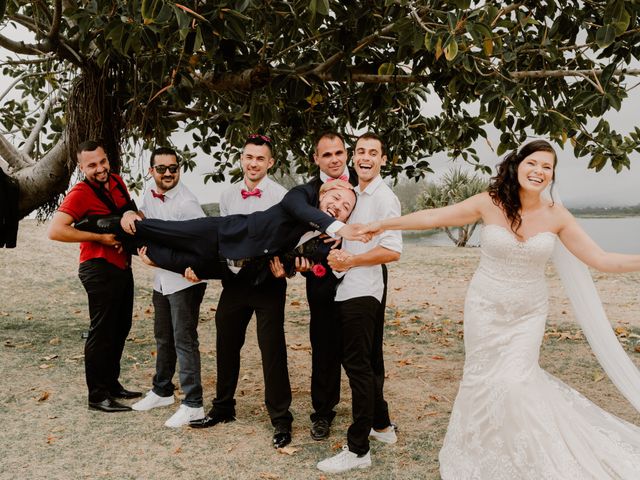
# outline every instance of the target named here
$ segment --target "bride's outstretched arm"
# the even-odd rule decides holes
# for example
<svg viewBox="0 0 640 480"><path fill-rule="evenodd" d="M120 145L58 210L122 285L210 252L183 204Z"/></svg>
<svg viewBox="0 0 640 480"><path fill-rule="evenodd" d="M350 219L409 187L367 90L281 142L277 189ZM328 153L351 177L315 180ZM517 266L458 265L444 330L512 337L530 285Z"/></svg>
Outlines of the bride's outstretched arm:
<svg viewBox="0 0 640 480"><path fill-rule="evenodd" d="M569 251L587 265L603 272L630 272L640 270L640 255L623 254L604 251L582 228L570 212L565 209L563 213L563 219L562 226L559 232L560 239Z"/></svg>
<svg viewBox="0 0 640 480"><path fill-rule="evenodd" d="M474 223L481 219L483 211L491 200L487 193L481 193L465 200L459 203L440 208L422 210L398 217L389 218L379 221L370 223L362 227L358 233L369 233L376 235L386 230L424 230L447 226L462 226Z"/></svg>

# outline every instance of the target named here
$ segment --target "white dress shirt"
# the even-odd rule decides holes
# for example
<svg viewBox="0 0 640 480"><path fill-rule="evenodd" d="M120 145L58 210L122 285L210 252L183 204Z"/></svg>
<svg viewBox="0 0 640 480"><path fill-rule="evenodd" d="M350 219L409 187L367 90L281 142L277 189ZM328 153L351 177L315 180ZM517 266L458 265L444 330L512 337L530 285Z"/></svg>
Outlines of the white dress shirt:
<svg viewBox="0 0 640 480"><path fill-rule="evenodd" d="M261 192L260 197L256 196L250 196L243 199L241 191L248 189L244 181L233 184L222 193L219 204L220 210L220 216L224 216L232 214L249 214L258 211L263 211L280 202L288 190L266 176L256 186Z"/></svg>
<svg viewBox="0 0 640 480"><path fill-rule="evenodd" d="M220 216L236 214L250 214L257 211L263 211L280 202L288 190L266 176L265 176L255 188L259 188L261 192L260 197L256 196L251 196L243 198L241 192L243 189L247 190L246 183L242 181L232 185L222 193L219 204L220 212ZM241 269L230 264L228 267L233 273L238 273Z"/></svg>
<svg viewBox="0 0 640 480"><path fill-rule="evenodd" d="M362 192L357 186L355 190L359 197L348 223L367 223L391 217L395 217L401 215L401 208L399 200L389 187L385 184L381 176L377 176ZM384 288L382 269L381 265L355 267L347 270L337 288L335 300L342 301L365 296L372 296L381 302ZM402 252L402 236L401 231L386 231L366 243L355 241L343 240L343 249L350 253L357 254L365 253L378 246L400 253Z"/></svg>
<svg viewBox="0 0 640 480"><path fill-rule="evenodd" d="M168 191L164 195L164 201L159 198L153 197L151 189L147 190L143 198L142 205L140 209L144 214L146 218L151 218L165 220L186 220L203 217L205 214L194 194L180 181L176 186ZM188 281L180 274L163 269L157 268L154 280L154 284L153 289L164 295L168 295L185 289L196 284Z"/></svg>

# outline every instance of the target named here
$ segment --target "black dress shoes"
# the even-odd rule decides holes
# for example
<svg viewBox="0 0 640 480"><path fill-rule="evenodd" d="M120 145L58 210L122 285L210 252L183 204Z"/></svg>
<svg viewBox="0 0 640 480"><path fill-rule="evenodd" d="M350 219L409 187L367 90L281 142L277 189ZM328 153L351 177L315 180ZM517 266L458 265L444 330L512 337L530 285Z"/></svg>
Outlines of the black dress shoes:
<svg viewBox="0 0 640 480"><path fill-rule="evenodd" d="M122 404L118 402L112 398L108 398L104 400L99 402L89 402L88 405L89 410L94 410L111 413L116 412L123 412L133 410L129 406Z"/></svg>
<svg viewBox="0 0 640 480"><path fill-rule="evenodd" d="M315 440L322 440L328 438L330 431L330 422L324 418L320 418L312 422L310 431L311 437Z"/></svg>
<svg viewBox="0 0 640 480"><path fill-rule="evenodd" d="M220 423L228 423L232 422L237 419L232 415L226 416L219 415L214 413L209 413L204 418L190 421L188 425L192 428L207 428L212 427Z"/></svg>
<svg viewBox="0 0 640 480"><path fill-rule="evenodd" d="M120 234L124 233L120 225L121 215L112 214L108 215L90 215L74 223L74 229L102 234L110 233L115 234Z"/></svg>
<svg viewBox="0 0 640 480"><path fill-rule="evenodd" d="M131 399L138 398L142 396L142 392L132 391L122 388L120 389L115 391L110 392L110 394L113 398L122 399Z"/></svg>
<svg viewBox="0 0 640 480"><path fill-rule="evenodd" d="M292 438L291 437L291 431L290 426L279 426L275 428L273 439L273 446L277 449L282 448L291 443Z"/></svg>

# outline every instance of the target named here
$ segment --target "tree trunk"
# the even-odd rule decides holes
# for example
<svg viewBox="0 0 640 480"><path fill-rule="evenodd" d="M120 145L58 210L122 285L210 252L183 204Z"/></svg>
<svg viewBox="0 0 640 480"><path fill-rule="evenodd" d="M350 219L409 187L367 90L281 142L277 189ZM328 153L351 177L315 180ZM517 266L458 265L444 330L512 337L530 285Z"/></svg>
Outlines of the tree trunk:
<svg viewBox="0 0 640 480"><path fill-rule="evenodd" d="M16 171L10 175L18 181L20 190L19 207L19 215L21 219L66 191L73 171L67 167L68 163L69 148L64 136L44 157L34 164Z"/></svg>

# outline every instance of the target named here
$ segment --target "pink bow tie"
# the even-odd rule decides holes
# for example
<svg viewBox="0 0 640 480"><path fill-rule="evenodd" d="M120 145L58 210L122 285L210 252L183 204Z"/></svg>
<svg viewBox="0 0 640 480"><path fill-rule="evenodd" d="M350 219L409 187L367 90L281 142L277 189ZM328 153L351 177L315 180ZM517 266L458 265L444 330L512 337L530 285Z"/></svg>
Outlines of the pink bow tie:
<svg viewBox="0 0 640 480"><path fill-rule="evenodd" d="M341 180L347 182L348 182L349 178L347 175L342 175L336 178L328 178L325 183L327 183L336 180Z"/></svg>
<svg viewBox="0 0 640 480"><path fill-rule="evenodd" d="M242 198L245 199L249 197L255 196L259 198L261 197L262 192L259 188L253 189L255 190L250 191L243 189L241 191Z"/></svg>
<svg viewBox="0 0 640 480"><path fill-rule="evenodd" d="M164 202L165 198L165 194L161 193L157 193L155 190L151 189L151 191L153 198L157 198Z"/></svg>

